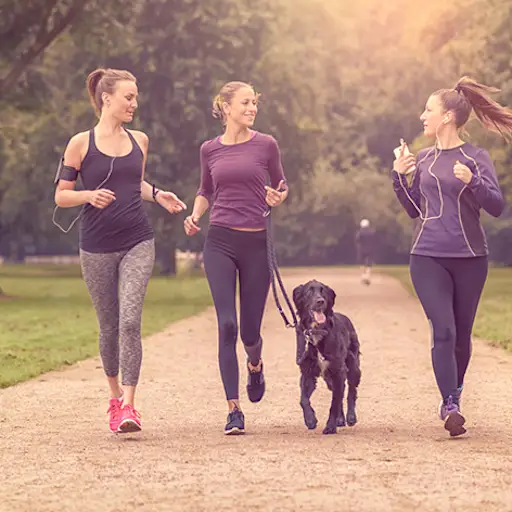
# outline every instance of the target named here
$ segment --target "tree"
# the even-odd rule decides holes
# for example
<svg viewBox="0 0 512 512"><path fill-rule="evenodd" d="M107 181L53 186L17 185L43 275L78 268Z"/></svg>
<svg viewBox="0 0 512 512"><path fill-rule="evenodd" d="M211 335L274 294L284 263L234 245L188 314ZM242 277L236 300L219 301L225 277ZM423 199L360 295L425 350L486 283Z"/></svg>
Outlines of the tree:
<svg viewBox="0 0 512 512"><path fill-rule="evenodd" d="M0 16L0 80L12 75L12 69L22 69L15 85L0 90L0 251L21 258L25 251L76 251L76 235L65 237L51 224L54 167L71 135L93 126L95 119L84 88L85 77L96 67L126 68L138 77L141 107L132 128L145 130L151 138L146 178L178 193L191 206L199 183L199 147L203 141L220 133L221 128L210 114L212 97L227 80L248 80L262 95L256 128L277 137L290 187L289 201L275 212L276 242L281 261L319 263L353 260L353 235L361 217L369 217L378 230L383 259L396 262L407 252L410 226L393 195L390 178L392 151L401 137L419 147L423 143L419 115L430 92L451 85L462 73L503 88L499 101L512 103L512 79L509 67L511 8L506 2L478 0L432 0L423 6L422 17L416 15L417 6L407 0L384 3L373 0L355 2L328 0L263 0L257 4L248 0L111 0L83 0L82 8L43 51L36 52L79 0L52 0L46 4L32 0L9 1L10 9ZM171 217L158 207L147 205L156 231L159 264L168 274L175 271L174 248L200 249L200 239L186 239L182 227L183 216ZM476 126L471 126L472 140L490 149L505 190L512 185L507 170L512 162L511 148ZM505 261L498 234L510 240L509 220L489 226L491 248ZM59 211L59 218L75 212Z"/></svg>

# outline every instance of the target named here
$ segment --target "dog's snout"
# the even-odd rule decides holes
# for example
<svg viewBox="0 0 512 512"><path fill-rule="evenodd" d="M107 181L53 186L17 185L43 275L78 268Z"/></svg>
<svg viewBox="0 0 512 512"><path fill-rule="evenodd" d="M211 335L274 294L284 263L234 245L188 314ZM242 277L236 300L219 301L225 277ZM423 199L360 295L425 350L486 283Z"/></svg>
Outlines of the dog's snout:
<svg viewBox="0 0 512 512"><path fill-rule="evenodd" d="M315 303L317 307L319 307L324 306L326 302L324 298L320 296L316 298L316 303Z"/></svg>

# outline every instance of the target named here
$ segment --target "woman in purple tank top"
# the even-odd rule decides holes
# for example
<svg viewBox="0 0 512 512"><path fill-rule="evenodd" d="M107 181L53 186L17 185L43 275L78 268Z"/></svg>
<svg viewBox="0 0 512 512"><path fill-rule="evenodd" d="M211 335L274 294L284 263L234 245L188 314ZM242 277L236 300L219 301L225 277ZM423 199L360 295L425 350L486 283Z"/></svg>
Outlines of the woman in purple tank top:
<svg viewBox="0 0 512 512"><path fill-rule="evenodd" d="M98 124L91 131L79 133L71 138L65 152L63 169L60 175L55 195L56 204L60 207L84 206L80 216L80 258L83 275L97 314L100 331L99 341L100 353L110 389L109 416L110 430L115 433L132 432L141 430L140 416L134 407L134 396L139 377L142 357L141 334L141 320L143 303L154 260L154 235L143 207L143 200L157 202L171 213L179 213L187 207L173 193L158 190L143 179L149 141L146 133L126 130L123 125L132 121L137 105L138 90L135 77L127 71L98 69L88 76L87 86L92 104L99 118ZM86 190L76 192L75 185L79 174ZM121 367L122 387L117 378Z"/></svg>
<svg viewBox="0 0 512 512"><path fill-rule="evenodd" d="M489 94L498 90L478 83L467 77L462 77L453 89L441 89L431 95L421 116L425 135L435 139L435 145L419 152L416 157L409 153L404 143L397 151L393 176L395 194L411 218L418 218L411 250L410 269L412 281L431 327L431 353L434 372L442 400L439 409L439 415L451 437L465 434L465 418L461 415L460 399L466 372L471 358L471 334L480 297L487 277L488 251L485 235L480 222L481 209L496 217L502 213L505 205L491 158L486 150L465 142L460 138L460 133L473 111L483 126L508 138L512 135L512 110L503 107L490 98Z"/></svg>
<svg viewBox="0 0 512 512"><path fill-rule="evenodd" d="M245 430L245 422L239 400L239 372L236 348L238 329L236 310L236 283L238 274L240 290L240 334L247 356L248 383L247 391L250 401L259 403L265 391L265 381L263 375L261 324L270 282L266 245L265 214L269 206L276 207L287 198L287 189L278 146L274 138L252 129L257 112L258 96L250 85L242 82L230 82L223 86L213 103L213 115L220 119L224 127L224 134L205 142L200 149L201 183L191 215L186 218L183 228L190 237L200 230L197 222L210 207L210 223L203 253L205 270L217 313L219 344L219 365L229 410L225 434L242 434Z"/></svg>

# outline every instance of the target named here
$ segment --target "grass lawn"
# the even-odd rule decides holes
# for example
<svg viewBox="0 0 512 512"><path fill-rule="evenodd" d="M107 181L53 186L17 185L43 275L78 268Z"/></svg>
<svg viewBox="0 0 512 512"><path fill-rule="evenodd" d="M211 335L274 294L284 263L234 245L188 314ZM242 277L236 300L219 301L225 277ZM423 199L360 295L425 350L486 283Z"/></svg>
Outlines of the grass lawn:
<svg viewBox="0 0 512 512"><path fill-rule="evenodd" d="M98 350L98 327L93 307L78 266L50 265L2 265L0 269L0 285L7 298L0 297L0 387L6 387L97 354ZM150 281L143 314L143 336L158 332L174 321L196 314L211 304L211 299L206 281L202 276L189 277L174 278L154 277Z"/></svg>
<svg viewBox="0 0 512 512"><path fill-rule="evenodd" d="M493 345L500 346L512 351L512 269L506 268L491 268L487 280L479 307L475 324L474 333L476 337L490 341ZM414 295L414 291L410 279L408 267L402 266L378 266L376 270L394 277L401 281L406 288Z"/></svg>

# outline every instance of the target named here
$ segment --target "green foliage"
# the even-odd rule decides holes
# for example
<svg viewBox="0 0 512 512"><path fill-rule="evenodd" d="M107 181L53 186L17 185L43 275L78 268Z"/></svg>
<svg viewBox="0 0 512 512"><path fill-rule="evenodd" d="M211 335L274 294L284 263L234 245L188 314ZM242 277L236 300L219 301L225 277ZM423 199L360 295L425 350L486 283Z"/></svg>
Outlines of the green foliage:
<svg viewBox="0 0 512 512"><path fill-rule="evenodd" d="M76 266L52 266L47 268L38 266L1 266L0 277L6 297L0 297L1 319L0 354L0 364L2 371L0 378L0 388L11 385L97 354L98 336L97 322L85 284L81 278L80 269ZM211 299L206 280L199 277L183 278L152 278L149 285L143 313L143 337L163 330L170 322L196 314L211 304Z"/></svg>
<svg viewBox="0 0 512 512"><path fill-rule="evenodd" d="M58 158L72 134L92 127L95 120L85 92L85 78L94 68L104 66L130 69L139 79L140 111L132 127L143 130L151 137L147 179L176 192L191 206L199 181L199 145L222 129L210 115L211 99L224 82L235 79L251 82L262 95L257 129L274 135L279 142L291 192L288 204L276 210L276 237L281 261L293 263L354 261L354 232L361 217L368 217L378 229L380 261L399 261L408 250L411 225L395 201L389 177L393 150L402 136L416 147L423 145L419 116L431 91L450 86L464 73L503 89L497 100L512 105L512 72L510 67L512 7L501 0L431 0L418 12L417 5L407 0L379 1L263 0L257 3L246 0L123 0L53 0L44 5L40 2L3 0L0 31L0 81L17 69L16 87L0 88L0 253L16 259L30 252L58 253L76 251L76 232L66 237L50 224L53 207L53 175ZM183 233L182 216L170 217L160 208L147 205L157 233L158 260L165 271L174 272L174 247L200 249L201 239L188 240ZM511 188L512 149L474 123L470 127L471 140L490 149L505 191ZM500 222L485 220L493 259L510 264L505 241L511 239L512 225L508 211ZM25 58L66 16L74 8L74 16L36 56ZM66 218L74 212L59 212L59 218Z"/></svg>

